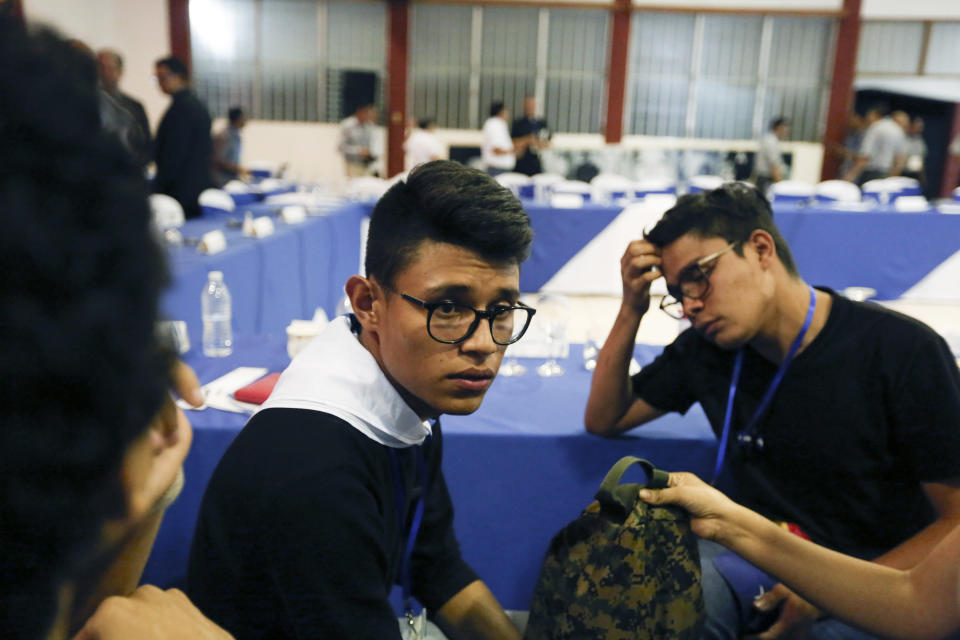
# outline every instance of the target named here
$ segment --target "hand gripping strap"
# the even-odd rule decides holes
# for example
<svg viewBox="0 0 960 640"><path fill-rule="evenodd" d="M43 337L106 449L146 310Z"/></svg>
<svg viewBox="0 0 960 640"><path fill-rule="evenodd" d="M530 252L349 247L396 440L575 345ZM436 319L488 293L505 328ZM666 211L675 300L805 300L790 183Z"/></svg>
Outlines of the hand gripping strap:
<svg viewBox="0 0 960 640"><path fill-rule="evenodd" d="M668 487L669 473L657 469L649 461L632 456L626 456L618 461L606 475L595 497L602 504L615 504L620 506L625 512L629 512L633 507L637 499L637 492L640 485L634 484L620 485L619 481L627 468L636 463L643 468L647 476L648 482L645 486L652 489L660 489Z"/></svg>

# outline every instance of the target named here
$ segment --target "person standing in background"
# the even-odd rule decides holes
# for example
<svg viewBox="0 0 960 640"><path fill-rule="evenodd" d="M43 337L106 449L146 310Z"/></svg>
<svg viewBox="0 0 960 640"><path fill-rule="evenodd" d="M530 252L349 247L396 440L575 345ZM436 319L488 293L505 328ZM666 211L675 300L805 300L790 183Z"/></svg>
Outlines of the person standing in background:
<svg viewBox="0 0 960 640"><path fill-rule="evenodd" d="M106 48L98 51L96 55L101 88L106 93L130 114L134 122L135 127L128 137L130 148L138 164L144 168L152 159L152 143L150 127L146 112L141 102L119 90L119 82L123 74L124 66L123 57L115 50Z"/></svg>
<svg viewBox="0 0 960 640"><path fill-rule="evenodd" d="M769 131L761 137L754 167L755 185L760 192L765 194L770 185L784 179L786 175L786 167L783 161L780 143L789 133L789 123L787 119L781 116L774 119L771 123Z"/></svg>
<svg viewBox="0 0 960 640"><path fill-rule="evenodd" d="M545 119L537 118L537 108L535 96L527 96L524 100L524 117L515 121L512 126L511 135L515 147L520 154L516 162L515 171L530 176L543 172L539 155L540 151L549 146L549 133Z"/></svg>
<svg viewBox="0 0 960 640"><path fill-rule="evenodd" d="M489 175L493 176L514 170L516 163L515 146L508 127L509 113L502 101L496 101L491 104L490 116L483 124L482 133L481 157L485 169Z"/></svg>
<svg viewBox="0 0 960 640"><path fill-rule="evenodd" d="M906 138L905 129L909 122L909 116L900 110L889 117L880 117L884 111L879 107L875 107L868 111L867 119L871 122L866 131L857 160L844 177L845 180L861 185L871 180L898 175L903 166L904 147Z"/></svg>
<svg viewBox="0 0 960 640"><path fill-rule="evenodd" d="M926 184L925 165L928 149L923 137L924 123L923 118L915 117L911 123L905 145L905 160L903 176L916 179L922 186Z"/></svg>
<svg viewBox="0 0 960 640"><path fill-rule="evenodd" d="M376 116L376 106L371 103L358 106L355 110L354 114L341 122L338 149L344 158L346 175L350 178L370 175L370 166L376 159L371 150L372 137Z"/></svg>
<svg viewBox="0 0 960 640"><path fill-rule="evenodd" d="M249 170L241 166L240 161L242 150L242 140L241 133L247 122L246 115L240 107L234 106L228 110L228 125L213 138L213 181L216 186L221 187L231 180L240 179L247 179L251 176Z"/></svg>
<svg viewBox="0 0 960 640"><path fill-rule="evenodd" d="M154 192L167 194L175 198L181 205L187 218L199 217L202 213L198 200L200 193L211 185L210 165L211 159L210 117L206 108L190 88L189 75L186 65L176 57L171 56L158 60L155 64L155 75L161 90L172 97L172 102L163 117L158 128L155 146L156 174L153 185Z"/></svg>

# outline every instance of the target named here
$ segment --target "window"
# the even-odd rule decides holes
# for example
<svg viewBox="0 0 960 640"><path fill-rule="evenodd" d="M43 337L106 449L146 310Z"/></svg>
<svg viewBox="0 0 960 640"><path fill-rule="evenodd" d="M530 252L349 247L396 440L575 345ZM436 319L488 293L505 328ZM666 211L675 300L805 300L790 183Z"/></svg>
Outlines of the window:
<svg viewBox="0 0 960 640"><path fill-rule="evenodd" d="M857 73L885 73L914 74L918 72L923 44L923 22L897 22L875 21L862 24L858 48L857 65Z"/></svg>
<svg viewBox="0 0 960 640"><path fill-rule="evenodd" d="M754 139L766 130L772 118L783 114L793 122L792 139L813 140L820 136L829 82L830 43L833 30L832 20L809 18L775 18L771 16L635 12L633 17L624 130L637 135L741 139Z"/></svg>
<svg viewBox="0 0 960 640"><path fill-rule="evenodd" d="M364 2L300 0L191 0L190 21L195 86L198 93L216 115L225 115L230 105L244 106L251 117L276 120L339 121L348 107L342 101L343 81L349 71L370 71L381 81L385 73L386 6L380 2ZM382 105L381 82L377 82L373 100Z"/></svg>
<svg viewBox="0 0 960 640"><path fill-rule="evenodd" d="M608 12L604 10L522 7L445 5L424 3L412 5L411 44L412 112L416 117L435 116L441 127L477 129L488 116L491 103L501 99L514 116L521 113L524 96L534 94L551 130L567 132L600 132L605 81L608 34Z"/></svg>

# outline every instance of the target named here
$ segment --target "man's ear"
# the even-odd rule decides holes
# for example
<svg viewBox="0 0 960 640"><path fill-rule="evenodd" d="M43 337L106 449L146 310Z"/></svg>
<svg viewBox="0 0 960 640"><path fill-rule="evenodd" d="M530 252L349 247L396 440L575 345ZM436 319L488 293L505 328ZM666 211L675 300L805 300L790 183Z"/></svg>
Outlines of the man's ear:
<svg viewBox="0 0 960 640"><path fill-rule="evenodd" d="M346 292L351 304L352 311L365 330L375 330L378 316L377 312L379 305L378 300L382 299L382 290L374 281L355 274L349 278L345 286Z"/></svg>
<svg viewBox="0 0 960 640"><path fill-rule="evenodd" d="M777 258L775 242L771 234L763 229L756 229L751 234L748 241L758 255L758 260L763 268L769 268Z"/></svg>

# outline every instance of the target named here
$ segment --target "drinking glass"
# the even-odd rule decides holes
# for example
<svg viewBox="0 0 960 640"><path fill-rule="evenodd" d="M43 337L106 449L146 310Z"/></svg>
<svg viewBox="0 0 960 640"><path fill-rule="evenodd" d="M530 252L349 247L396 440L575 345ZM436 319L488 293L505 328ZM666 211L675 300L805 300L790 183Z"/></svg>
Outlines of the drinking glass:
<svg viewBox="0 0 960 640"><path fill-rule="evenodd" d="M536 307L538 311L534 321L542 319L544 323L543 329L546 340L548 360L538 367L537 374L543 377L554 377L564 375L564 370L557 360L565 353L567 345L566 341L567 319L569 312L569 302L564 296L553 294L544 294L538 298Z"/></svg>

